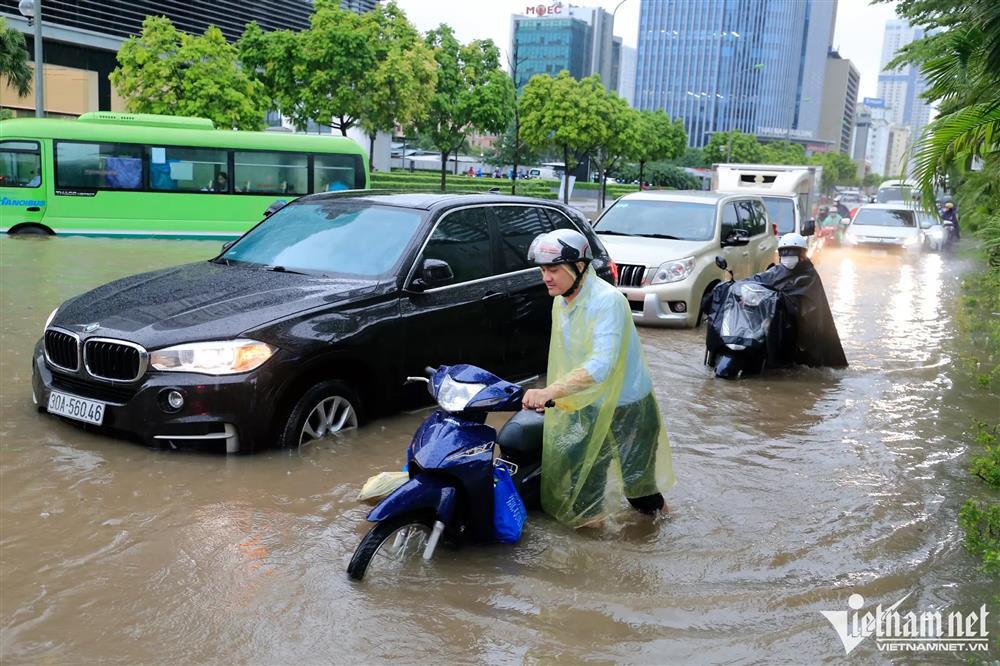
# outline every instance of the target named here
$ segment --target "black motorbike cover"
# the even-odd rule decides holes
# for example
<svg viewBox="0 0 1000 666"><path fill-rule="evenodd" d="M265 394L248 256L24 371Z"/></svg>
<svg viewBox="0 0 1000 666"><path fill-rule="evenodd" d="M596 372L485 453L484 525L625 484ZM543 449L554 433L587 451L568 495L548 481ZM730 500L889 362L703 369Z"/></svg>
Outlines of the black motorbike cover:
<svg viewBox="0 0 1000 666"><path fill-rule="evenodd" d="M777 345L768 344L769 350L780 351L787 362L815 367L845 368L848 364L820 277L809 259L804 257L792 270L779 264L753 276L749 279L779 291L783 297L784 313L788 320L780 325L779 335L792 338L783 340Z"/></svg>

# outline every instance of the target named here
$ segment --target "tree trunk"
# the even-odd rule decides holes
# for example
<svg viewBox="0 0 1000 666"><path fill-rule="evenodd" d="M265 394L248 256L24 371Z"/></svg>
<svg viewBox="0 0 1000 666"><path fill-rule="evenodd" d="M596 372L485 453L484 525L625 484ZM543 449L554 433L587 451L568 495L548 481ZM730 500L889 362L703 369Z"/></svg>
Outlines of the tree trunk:
<svg viewBox="0 0 1000 666"><path fill-rule="evenodd" d="M602 211L604 210L606 203L606 189L607 169L605 168L600 170L601 183L599 193L600 197L600 201L599 210Z"/></svg>
<svg viewBox="0 0 1000 666"><path fill-rule="evenodd" d="M644 170L645 160L640 160L639 164L640 168L639 173L639 177L640 191L642 191L643 187Z"/></svg>
<svg viewBox="0 0 1000 666"><path fill-rule="evenodd" d="M446 185L446 176L447 162L449 151L442 151L441 158L441 172L440 191L445 193Z"/></svg>
<svg viewBox="0 0 1000 666"><path fill-rule="evenodd" d="M340 125L339 125L341 132L342 136L347 137L347 131L348 127L347 126L346 120L342 115L340 118Z"/></svg>
<svg viewBox="0 0 1000 666"><path fill-rule="evenodd" d="M374 147L376 139L376 133L370 133L369 136L370 145L369 156L369 172L374 171L374 165L373 161Z"/></svg>
<svg viewBox="0 0 1000 666"><path fill-rule="evenodd" d="M564 188L563 193L564 203L568 205L569 203L569 177L570 175L568 165L569 150L568 145L563 146L564 163Z"/></svg>

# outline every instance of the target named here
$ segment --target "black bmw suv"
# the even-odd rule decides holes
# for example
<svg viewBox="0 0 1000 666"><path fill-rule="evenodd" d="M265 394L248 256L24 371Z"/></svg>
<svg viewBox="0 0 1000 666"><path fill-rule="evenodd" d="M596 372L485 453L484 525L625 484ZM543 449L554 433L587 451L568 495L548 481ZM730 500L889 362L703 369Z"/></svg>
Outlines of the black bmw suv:
<svg viewBox="0 0 1000 666"><path fill-rule="evenodd" d="M223 444L228 452L243 452L274 445L297 447L399 407L413 387L404 387L406 376L420 375L426 365L474 363L512 380L544 372L550 327L551 302L538 273L526 260L527 246L537 234L557 228L573 228L587 235L595 252L595 267L604 279L612 280L610 258L582 214L559 203L498 195L347 195L330 193L302 197L266 219L210 260L119 279L64 302L50 317L33 358L33 396L40 409L114 433L130 435L153 445Z"/></svg>

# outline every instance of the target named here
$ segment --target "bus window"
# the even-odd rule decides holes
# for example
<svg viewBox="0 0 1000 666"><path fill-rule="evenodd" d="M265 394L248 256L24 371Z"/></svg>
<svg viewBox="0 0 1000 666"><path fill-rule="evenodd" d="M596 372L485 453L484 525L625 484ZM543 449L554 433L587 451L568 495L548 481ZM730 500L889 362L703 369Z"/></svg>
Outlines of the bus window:
<svg viewBox="0 0 1000 666"><path fill-rule="evenodd" d="M336 191L354 189L361 189L365 188L363 172L360 167L360 157L353 155L315 154L314 161L313 192Z"/></svg>
<svg viewBox="0 0 1000 666"><path fill-rule="evenodd" d="M158 191L175 191L188 192L199 191L228 192L228 178L227 172L228 151L218 149L187 148L151 146L149 152L150 189Z"/></svg>
<svg viewBox="0 0 1000 666"><path fill-rule="evenodd" d="M0 145L0 187L16 187L33 188L41 185L41 168L39 146L35 141L2 141Z"/></svg>
<svg viewBox="0 0 1000 666"><path fill-rule="evenodd" d="M56 142L56 188L66 188L135 190L142 189L142 146L126 144L96 143Z"/></svg>
<svg viewBox="0 0 1000 666"><path fill-rule="evenodd" d="M235 190L239 192L267 194L287 194L296 195L308 193L308 160L306 155L292 153L242 152L236 151L233 180Z"/></svg>

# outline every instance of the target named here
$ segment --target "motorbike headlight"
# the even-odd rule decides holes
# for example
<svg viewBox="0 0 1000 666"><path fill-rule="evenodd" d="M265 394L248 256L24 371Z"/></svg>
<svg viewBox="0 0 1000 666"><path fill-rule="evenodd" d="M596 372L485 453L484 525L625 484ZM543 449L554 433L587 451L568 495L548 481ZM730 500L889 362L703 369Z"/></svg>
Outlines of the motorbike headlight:
<svg viewBox="0 0 1000 666"><path fill-rule="evenodd" d="M248 339L191 343L179 345L150 352L149 363L155 370L199 373L213 375L223 375L245 373L258 368L276 352L277 348L262 342Z"/></svg>
<svg viewBox="0 0 1000 666"><path fill-rule="evenodd" d="M437 394L437 401L440 406L447 411L452 412L458 412L464 410L467 404L482 390L487 386L484 384L478 384L464 383L456 381L449 376L446 376L439 387Z"/></svg>
<svg viewBox="0 0 1000 666"><path fill-rule="evenodd" d="M59 308L55 307L48 316L46 320L43 328L43 332L48 328L51 322L54 318Z"/></svg>
<svg viewBox="0 0 1000 666"><path fill-rule="evenodd" d="M688 257L683 259L666 262L660 265L657 269L651 281L651 284L657 284L677 282L686 279L692 272L695 265L695 261L694 257Z"/></svg>

